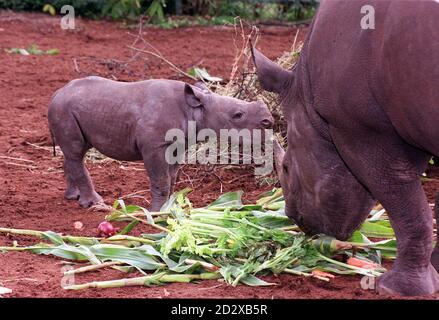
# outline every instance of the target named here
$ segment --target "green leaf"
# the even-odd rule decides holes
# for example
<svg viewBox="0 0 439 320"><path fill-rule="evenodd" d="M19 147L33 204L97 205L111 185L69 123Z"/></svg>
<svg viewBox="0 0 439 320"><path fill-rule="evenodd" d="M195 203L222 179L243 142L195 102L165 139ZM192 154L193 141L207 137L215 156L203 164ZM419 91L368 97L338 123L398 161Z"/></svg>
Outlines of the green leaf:
<svg viewBox="0 0 439 320"><path fill-rule="evenodd" d="M48 4L45 4L43 8L43 12L47 12L51 15L54 16L56 14L56 10L55 9L52 5Z"/></svg>
<svg viewBox="0 0 439 320"><path fill-rule="evenodd" d="M55 55L60 53L59 49L53 48L46 51L40 50L37 45L33 44L28 48L27 49L21 48L17 48L5 49L6 52L11 53L25 55L41 55L45 54L50 55Z"/></svg>
<svg viewBox="0 0 439 320"><path fill-rule="evenodd" d="M337 245L337 241L335 238L327 236L322 235L317 239L313 241L313 245L322 253L327 256L331 256L338 251Z"/></svg>
<svg viewBox="0 0 439 320"><path fill-rule="evenodd" d="M382 220L384 215L386 214L386 210L385 209L381 209L383 210L373 211L372 210L371 214L370 218L367 219L367 221L371 221L370 222Z"/></svg>
<svg viewBox="0 0 439 320"><path fill-rule="evenodd" d="M60 235L56 233L51 231L46 231L48 232L44 232L43 235L45 239L50 241L51 242L55 245L63 245L64 243L64 241Z"/></svg>
<svg viewBox="0 0 439 320"><path fill-rule="evenodd" d="M42 245L32 247L28 247L29 251L40 254L51 255L70 260L75 261L89 261L94 264L98 264L102 262L92 253L88 247L80 245L78 246L73 246L65 244L62 244L55 247L50 247Z"/></svg>
<svg viewBox="0 0 439 320"><path fill-rule="evenodd" d="M251 275L246 275L240 279L241 282L249 286L273 286L278 285L275 283L270 283L256 277L257 276Z"/></svg>
<svg viewBox="0 0 439 320"><path fill-rule="evenodd" d="M239 211L260 211L264 209L261 206L257 205L250 204L248 205L242 205L239 209Z"/></svg>
<svg viewBox="0 0 439 320"><path fill-rule="evenodd" d="M56 55L60 53L60 50L56 48L53 48L46 51L47 56L48 55Z"/></svg>
<svg viewBox="0 0 439 320"><path fill-rule="evenodd" d="M185 197L186 196L191 192L192 192L192 189L188 188L185 188L185 189L178 191L171 195L168 201L164 204L160 210L160 212L169 212L173 206L177 205L177 201L181 196Z"/></svg>
<svg viewBox="0 0 439 320"><path fill-rule="evenodd" d="M112 266L112 268L125 273L130 273L136 270L137 269L131 266Z"/></svg>
<svg viewBox="0 0 439 320"><path fill-rule="evenodd" d="M113 207L114 209L119 210L123 213L128 213L126 207L125 203L123 199L119 199L114 202Z"/></svg>
<svg viewBox="0 0 439 320"><path fill-rule="evenodd" d="M31 54L25 49L21 48L12 48L10 49L5 49L6 52L9 53L25 55L26 56Z"/></svg>
<svg viewBox="0 0 439 320"><path fill-rule="evenodd" d="M40 50L36 44L32 44L27 50L30 54L39 55L41 55L45 52L41 50Z"/></svg>
<svg viewBox="0 0 439 320"><path fill-rule="evenodd" d="M152 240L160 240L166 237L167 235L167 233L166 232L162 232L160 233L144 234L140 235L144 238Z"/></svg>
<svg viewBox="0 0 439 320"><path fill-rule="evenodd" d="M261 195L259 199L257 200L257 204L264 207L265 208L270 207L268 206L277 207L273 209L270 208L269 210L273 210L275 211L281 208L285 208L285 203L283 195L282 189L274 188L274 189Z"/></svg>
<svg viewBox="0 0 439 320"><path fill-rule="evenodd" d="M229 192L222 195L215 201L208 206L207 209L216 210L226 209L226 208L230 209L234 208L239 209L243 206L241 198L243 193L242 191L238 191L234 192Z"/></svg>
<svg viewBox="0 0 439 320"><path fill-rule="evenodd" d="M281 228L294 225L292 221L288 217L283 214L280 214L276 212L268 212L252 211L252 212L257 219L257 223L262 226L270 229Z"/></svg>
<svg viewBox="0 0 439 320"><path fill-rule="evenodd" d="M151 246L145 245L135 248L129 248L122 246L106 244L91 246L90 250L98 257L103 261L119 261L142 270L156 270L165 266L166 265L155 258L162 256L154 249Z"/></svg>
<svg viewBox="0 0 439 320"><path fill-rule="evenodd" d="M211 76L205 68L192 67L188 72L191 75L201 80L203 80L209 82L222 82L223 80L222 78L216 77Z"/></svg>
<svg viewBox="0 0 439 320"><path fill-rule="evenodd" d="M364 222L359 230L361 233L368 237L381 238L394 238L395 234L392 228L387 226L388 222L378 221L373 222L367 221L365 222Z"/></svg>
<svg viewBox="0 0 439 320"><path fill-rule="evenodd" d="M139 221L135 220L131 222L120 232L118 234L122 235L126 235L132 231L132 229L136 227L139 223Z"/></svg>
<svg viewBox="0 0 439 320"><path fill-rule="evenodd" d="M372 243L367 237L363 235L360 231L356 230L352 235L350 239L348 241L353 243L364 244L368 244Z"/></svg>

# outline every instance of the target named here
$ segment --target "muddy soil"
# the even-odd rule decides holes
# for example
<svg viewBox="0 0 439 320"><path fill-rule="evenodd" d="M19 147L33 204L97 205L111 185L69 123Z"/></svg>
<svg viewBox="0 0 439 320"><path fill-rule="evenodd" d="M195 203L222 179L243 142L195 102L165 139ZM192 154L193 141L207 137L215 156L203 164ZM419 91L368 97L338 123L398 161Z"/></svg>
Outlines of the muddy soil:
<svg viewBox="0 0 439 320"><path fill-rule="evenodd" d="M80 209L76 202L63 200L64 183L61 156L52 157L46 112L49 100L54 91L73 79L90 75L98 75L125 81L155 78L184 79L158 58L145 57L133 59L133 52L127 46L133 43L137 30L121 23L78 20L75 31L62 31L59 25L59 19L40 14L20 14L0 11L0 227L46 230L75 235L96 235L96 227L104 218L105 212ZM268 281L278 283L278 287L256 288L241 286L234 288L217 281L207 281L196 284L172 284L165 287L95 290L69 292L61 289L63 262L56 258L24 253L0 254L0 284L13 290L9 297L63 297L166 298L314 298L372 299L395 298L376 295L373 291L361 290L360 277L337 277L329 283L287 275L266 277ZM235 54L235 31L229 27L192 27L170 30L144 29L143 37L180 68L185 71L196 65L206 67L212 75L229 78ZM180 174L177 188L194 187L190 200L198 206L207 204L226 191L244 190L246 201L253 201L263 192L273 188L256 181L249 168L201 168L186 167ZM109 205L120 196L128 202L146 206L150 197L148 179L140 163L88 160L87 164L97 190ZM270 58L275 58L291 48L297 27L271 27L263 26L260 47ZM61 50L59 55L26 56L4 52L9 48L26 48L35 43L43 50L54 48ZM76 277L77 283L119 278L123 275L116 270L104 270ZM429 200L433 201L434 191L439 189L439 171L430 172L430 179L425 185ZM31 244L35 240L25 237L0 235L0 245L11 245L15 239L21 245ZM78 231L72 226L76 220L84 223L84 230ZM306 33L306 28L301 28L298 39L302 40Z"/></svg>

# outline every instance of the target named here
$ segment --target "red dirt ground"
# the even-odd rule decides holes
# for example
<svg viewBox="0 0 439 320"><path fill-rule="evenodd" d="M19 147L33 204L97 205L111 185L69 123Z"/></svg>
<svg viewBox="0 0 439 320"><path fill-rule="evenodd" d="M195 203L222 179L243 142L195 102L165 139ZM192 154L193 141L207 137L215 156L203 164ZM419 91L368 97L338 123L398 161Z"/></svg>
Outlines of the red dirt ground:
<svg viewBox="0 0 439 320"><path fill-rule="evenodd" d="M68 234L96 235L96 227L103 220L105 213L80 209L76 202L69 202L63 199L64 182L61 156L52 157L46 117L47 106L52 93L72 79L94 74L129 81L152 78L180 78L167 65L157 59L137 60L123 67L113 61L128 61L133 53L126 47L135 39L127 33L136 33L136 29L128 29L119 23L77 20L77 30L70 32L61 30L58 19L39 14L19 14L0 11L0 150L0 227L47 230ZM14 291L9 297L65 297L172 298L317 298L372 299L392 298L360 289L360 277L338 277L329 283L287 275L267 277L269 281L279 283L276 287L258 288L242 286L234 288L217 281L207 281L197 284L172 284L165 287L94 290L71 292L61 289L61 270L64 265L59 259L26 253L7 253L0 255L0 284ZM184 71L196 65L206 66L211 74L228 78L234 57L234 29L227 27L192 27L172 30L144 29L144 37ZM193 184L195 191L190 195L194 205L204 205L217 198L220 193L240 189L245 191L245 199L252 201L271 187L258 185L250 171L245 169L215 169L214 174L204 169L186 168L180 176L179 189ZM115 199L149 188L148 181L139 163L89 162L88 166L98 191L109 205ZM271 58L275 58L291 48L296 29L283 27L263 27L260 48ZM53 56L25 56L6 53L3 49L15 47L27 47L35 43L42 49L59 48L61 53ZM121 273L113 269L77 276L76 283L119 278ZM11 245L13 240L18 240L20 245L32 244L33 238L0 235L0 245ZM432 180L426 183L426 189L431 202L438 185L439 172L431 173ZM127 200L147 207L148 191ZM79 233L73 227L74 221L83 221L85 229ZM300 31L299 40L303 39L306 29ZM5 156L30 160L26 161L5 158ZM75 72L74 58L77 64ZM438 299L438 295L429 298Z"/></svg>

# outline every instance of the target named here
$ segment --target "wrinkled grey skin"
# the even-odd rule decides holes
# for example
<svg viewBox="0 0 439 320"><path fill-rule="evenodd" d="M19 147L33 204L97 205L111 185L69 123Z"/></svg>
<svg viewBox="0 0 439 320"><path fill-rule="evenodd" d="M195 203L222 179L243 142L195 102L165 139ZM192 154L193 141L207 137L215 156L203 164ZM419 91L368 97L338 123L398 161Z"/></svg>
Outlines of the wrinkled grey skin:
<svg viewBox="0 0 439 320"><path fill-rule="evenodd" d="M272 125L273 119L266 105L261 102L250 103L228 97L221 96L178 81L166 80L153 80L130 83L118 82L98 77L90 77L72 81L54 94L49 109L49 127L55 142L61 147L65 157L64 168L67 182L66 199L78 199L81 207L88 207L102 202L102 198L95 191L88 172L83 162L84 154L93 146L106 156L119 160L130 161L143 160L150 179L152 198L151 211L158 211L172 192L179 164L169 166L165 160L165 151L171 142L165 142L166 132L170 129L182 129L187 138L188 121L196 121L198 131L209 127L217 132L221 129L266 128Z"/></svg>
<svg viewBox="0 0 439 320"><path fill-rule="evenodd" d="M255 50L254 58L261 84L267 90L279 93L288 125L288 147L285 154L279 145L275 146L278 172L287 202L286 213L309 234L325 233L344 240L362 223L377 199L387 209L398 242L398 256L392 268L377 281L378 292L405 295L422 295L436 293L439 288L439 251L437 246L432 253L432 215L420 179L430 157L439 154L439 34L439 3L431 1L369 1L323 1L314 20L297 64L293 70L284 70ZM360 26L362 5L371 5L375 8L376 30L362 30ZM439 215L439 198L435 215Z"/></svg>

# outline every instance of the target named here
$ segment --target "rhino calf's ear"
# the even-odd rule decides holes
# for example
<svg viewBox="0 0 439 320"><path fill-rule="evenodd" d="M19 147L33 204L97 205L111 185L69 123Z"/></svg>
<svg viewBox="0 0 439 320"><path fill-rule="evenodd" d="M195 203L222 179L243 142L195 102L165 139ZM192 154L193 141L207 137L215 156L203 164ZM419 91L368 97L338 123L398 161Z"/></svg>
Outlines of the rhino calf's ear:
<svg viewBox="0 0 439 320"><path fill-rule="evenodd" d="M273 62L265 56L255 48L251 47L252 51L252 55L254 64L256 68L260 84L264 90L276 93L281 93L285 87L288 80L293 76L292 72L284 69L277 64Z"/></svg>
<svg viewBox="0 0 439 320"><path fill-rule="evenodd" d="M204 106L203 105L203 103L201 100L202 93L197 93L195 92L193 87L188 84L185 84L184 92L185 98L186 103L191 107L195 108Z"/></svg>
<svg viewBox="0 0 439 320"><path fill-rule="evenodd" d="M198 81L193 85L196 87L200 89L205 93L207 94L211 92L211 91L207 85L202 81Z"/></svg>

